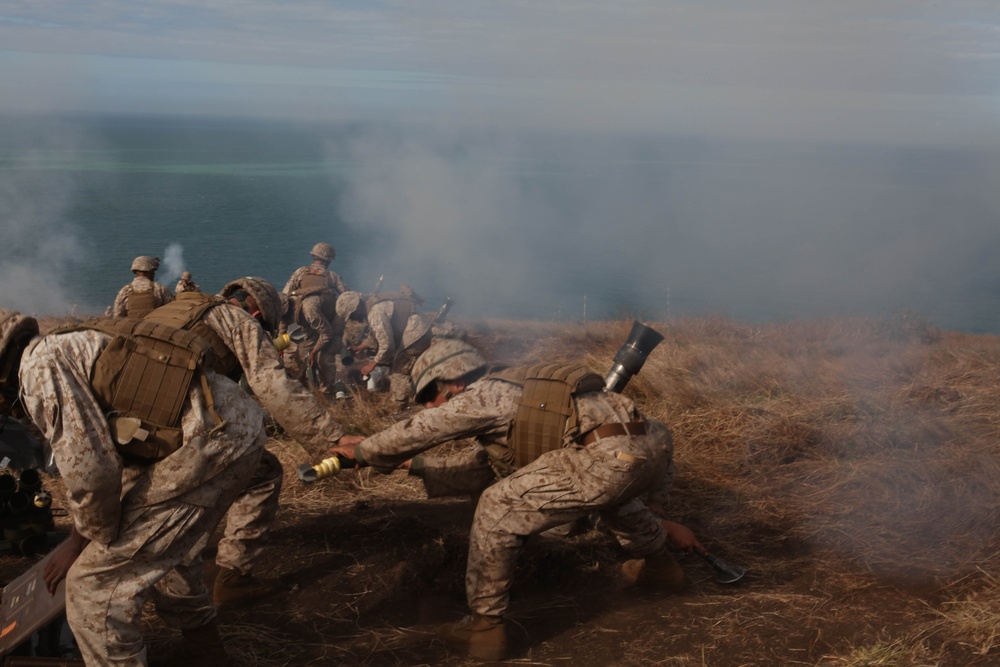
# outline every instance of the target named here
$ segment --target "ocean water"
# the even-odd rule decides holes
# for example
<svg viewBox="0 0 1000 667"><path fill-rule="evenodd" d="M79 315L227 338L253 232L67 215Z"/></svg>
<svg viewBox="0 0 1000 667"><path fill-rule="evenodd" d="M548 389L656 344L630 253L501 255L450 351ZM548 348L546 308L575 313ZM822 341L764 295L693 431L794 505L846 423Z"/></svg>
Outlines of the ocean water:
<svg viewBox="0 0 1000 667"><path fill-rule="evenodd" d="M636 137L504 136L481 130L465 133L349 125L330 126L148 117L6 119L0 127L0 226L7 241L0 246L0 302L21 308L96 313L107 307L130 277L131 258L144 253L165 260L158 279L172 288L180 270L189 270L205 291L216 291L237 275L258 275L281 287L317 240L330 242L338 249L333 267L354 290L370 291L383 274L387 291L405 280L421 293L433 310L447 297L456 298L455 315L577 320L628 317L657 320L681 316L720 315L755 322L826 316L916 314L943 328L1000 334L1000 270L993 259L1000 230L1000 158L968 150L768 144L686 138L653 142Z"/></svg>

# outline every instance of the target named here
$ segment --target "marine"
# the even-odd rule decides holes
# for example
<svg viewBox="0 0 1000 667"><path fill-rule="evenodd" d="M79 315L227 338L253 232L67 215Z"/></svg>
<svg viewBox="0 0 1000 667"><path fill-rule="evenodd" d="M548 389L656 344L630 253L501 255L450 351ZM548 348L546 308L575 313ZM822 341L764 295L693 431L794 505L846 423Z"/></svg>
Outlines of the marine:
<svg viewBox="0 0 1000 667"><path fill-rule="evenodd" d="M432 337L431 318L417 311L423 300L404 284L399 293L383 293L374 295L365 302L359 293L350 291L344 293L337 300L337 314L343 321L366 320L366 339L352 348L353 353L359 355L371 350L371 358L360 367L360 374L369 378L368 388L373 391L389 391L394 402L401 407L406 405L412 396L409 373L417 358L429 347Z"/></svg>
<svg viewBox="0 0 1000 667"><path fill-rule="evenodd" d="M471 615L439 629L441 637L454 649L482 659L499 660L506 656L507 639L504 619L517 556L526 537L597 514L633 558L622 567L628 580L675 589L684 584L684 574L666 547L669 540L685 550L701 547L686 526L662 523L640 498L671 482L672 460L668 428L643 416L627 396L600 390L600 384L575 367L547 369L558 379L564 375L581 383L553 389L568 402L562 427L548 430L556 436L544 440L525 411L537 403L527 395L528 368L492 374L478 350L459 340L436 340L414 365L411 374L416 400L427 408L362 441L348 435L330 452L387 472L433 446L468 437L475 438L476 448L441 467L426 467L418 457L411 462L411 473L423 477L429 493L480 492L471 532L465 584Z"/></svg>
<svg viewBox="0 0 1000 667"><path fill-rule="evenodd" d="M117 294L110 313L112 317L141 317L158 307L170 302L174 298L169 289L159 283L155 282L155 274L159 267L160 260L154 257L140 256L133 260L131 270L135 276L131 282L123 287Z"/></svg>
<svg viewBox="0 0 1000 667"><path fill-rule="evenodd" d="M329 400L335 398L338 390L337 381L337 356L341 349L343 340L344 324L336 315L336 299L348 289L342 278L328 268L335 256L335 250L330 244L321 242L314 245L310 252L312 263L294 270L282 291L287 297L287 320L301 327L305 335L296 350L297 361L289 364L290 368L298 370L307 377L311 377L317 391Z"/></svg>
<svg viewBox="0 0 1000 667"><path fill-rule="evenodd" d="M39 336L37 322L14 311L0 309L0 389L7 404L17 401L48 440L67 489L67 504L73 523L71 538L78 554L74 561L54 562L45 573L50 590L65 576L68 621L87 665L139 666L148 664L140 628L142 605L150 596L162 620L183 633L185 665L221 667L230 663L218 632L215 607L203 579L201 555L213 531L232 504L230 524L248 526L239 516L239 499L252 495L266 456L265 408L281 418L292 436L316 448L338 439L344 432L309 392L286 376L269 335L276 327L280 304L275 288L259 278L235 280L224 297L212 297L188 328L173 326L186 315L178 312L156 313L150 319L98 320ZM198 359L171 377L182 380L173 388L159 386L151 403L133 402L133 410L119 411L117 401L134 399L123 384L109 406L109 367L129 363L150 339L167 345L157 337L173 340L174 357ZM257 401L228 376L235 367L242 369ZM160 416L171 411L164 406L178 406L176 421Z"/></svg>

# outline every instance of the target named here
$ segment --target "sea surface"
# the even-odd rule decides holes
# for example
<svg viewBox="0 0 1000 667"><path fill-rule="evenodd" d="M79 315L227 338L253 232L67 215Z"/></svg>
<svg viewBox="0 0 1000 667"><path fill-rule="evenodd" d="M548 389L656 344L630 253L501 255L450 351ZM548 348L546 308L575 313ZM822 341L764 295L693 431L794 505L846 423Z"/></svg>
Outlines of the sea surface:
<svg viewBox="0 0 1000 667"><path fill-rule="evenodd" d="M999 159L970 150L738 144L690 138L663 142L564 137L512 141L494 137L409 137L410 130L151 117L7 118L0 128L0 266L0 303L27 310L26 298L42 311L63 308L83 314L101 312L130 278L131 259L144 253L164 260L158 279L172 288L181 270L190 270L204 291L217 291L236 275L261 275L280 288L317 240L337 247L333 266L353 290L371 291L384 275L383 290L406 281L425 297L431 310L448 297L456 299L455 315L568 320L638 317L650 320L713 314L761 323L807 317L913 314L943 328L1000 334L1000 271L995 260L1000 232Z"/></svg>

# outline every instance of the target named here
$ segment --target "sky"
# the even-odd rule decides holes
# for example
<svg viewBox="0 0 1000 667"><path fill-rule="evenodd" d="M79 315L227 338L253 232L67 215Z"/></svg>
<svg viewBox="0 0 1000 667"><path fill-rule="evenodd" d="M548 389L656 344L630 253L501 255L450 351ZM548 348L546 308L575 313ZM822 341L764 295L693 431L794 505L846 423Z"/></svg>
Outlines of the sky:
<svg viewBox="0 0 1000 667"><path fill-rule="evenodd" d="M716 312L760 320L796 315L928 307L938 310L949 326L999 332L1000 269L994 269L1000 202L1000 4L992 0L622 0L618 2L510 0L331 1L223 0L8 0L0 6L0 114L100 113L258 118L287 122L378 122L422 128L401 133L371 131L319 141L328 161L351 165L330 182L339 191L337 217L394 240L380 252L414 286L451 284L466 304L482 301L503 305L556 292L578 304L586 298L572 277L597 273L620 290L623 305L667 314ZM2 283L29 287L41 310L69 307L61 285L42 295L30 257L73 256L79 235L71 214L80 184L71 174L21 165L0 172L0 233L33 241L14 244L19 262L0 252ZM38 147L86 154L100 139L55 133ZM178 238L178 244L191 259L193 241ZM0 287L0 297L10 303L16 291Z"/></svg>
<svg viewBox="0 0 1000 667"><path fill-rule="evenodd" d="M1000 6L989 0L846 0L619 1L448 0L345 2L322 0L129 0L7 0L0 9L0 110L43 111L70 109L340 119L405 115L410 118L604 130L668 131L672 133L972 145L997 142L1000 113Z"/></svg>

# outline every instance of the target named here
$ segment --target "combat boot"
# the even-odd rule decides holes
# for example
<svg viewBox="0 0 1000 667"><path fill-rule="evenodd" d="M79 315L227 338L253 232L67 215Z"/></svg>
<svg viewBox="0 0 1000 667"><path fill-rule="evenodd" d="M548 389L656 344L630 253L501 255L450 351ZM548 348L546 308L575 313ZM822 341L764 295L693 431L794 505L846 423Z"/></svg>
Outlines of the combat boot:
<svg viewBox="0 0 1000 667"><path fill-rule="evenodd" d="M472 614L457 622L446 624L439 628L438 635L452 650L483 660L496 661L505 659L507 645L506 628L503 621L500 617Z"/></svg>
<svg viewBox="0 0 1000 667"><path fill-rule="evenodd" d="M258 579L249 574L245 575L236 570L221 567L215 580L213 588L213 600L215 605L219 607L250 602L280 592L282 588L279 582Z"/></svg>
<svg viewBox="0 0 1000 667"><path fill-rule="evenodd" d="M643 559L635 559L627 561L622 565L622 572L625 579L630 583L645 587L650 587L671 592L679 592L686 586L686 577L684 571L670 552L664 549Z"/></svg>
<svg viewBox="0 0 1000 667"><path fill-rule="evenodd" d="M215 620L205 625L197 628L182 631L183 641L183 656L185 667L232 667L232 663L226 651Z"/></svg>

